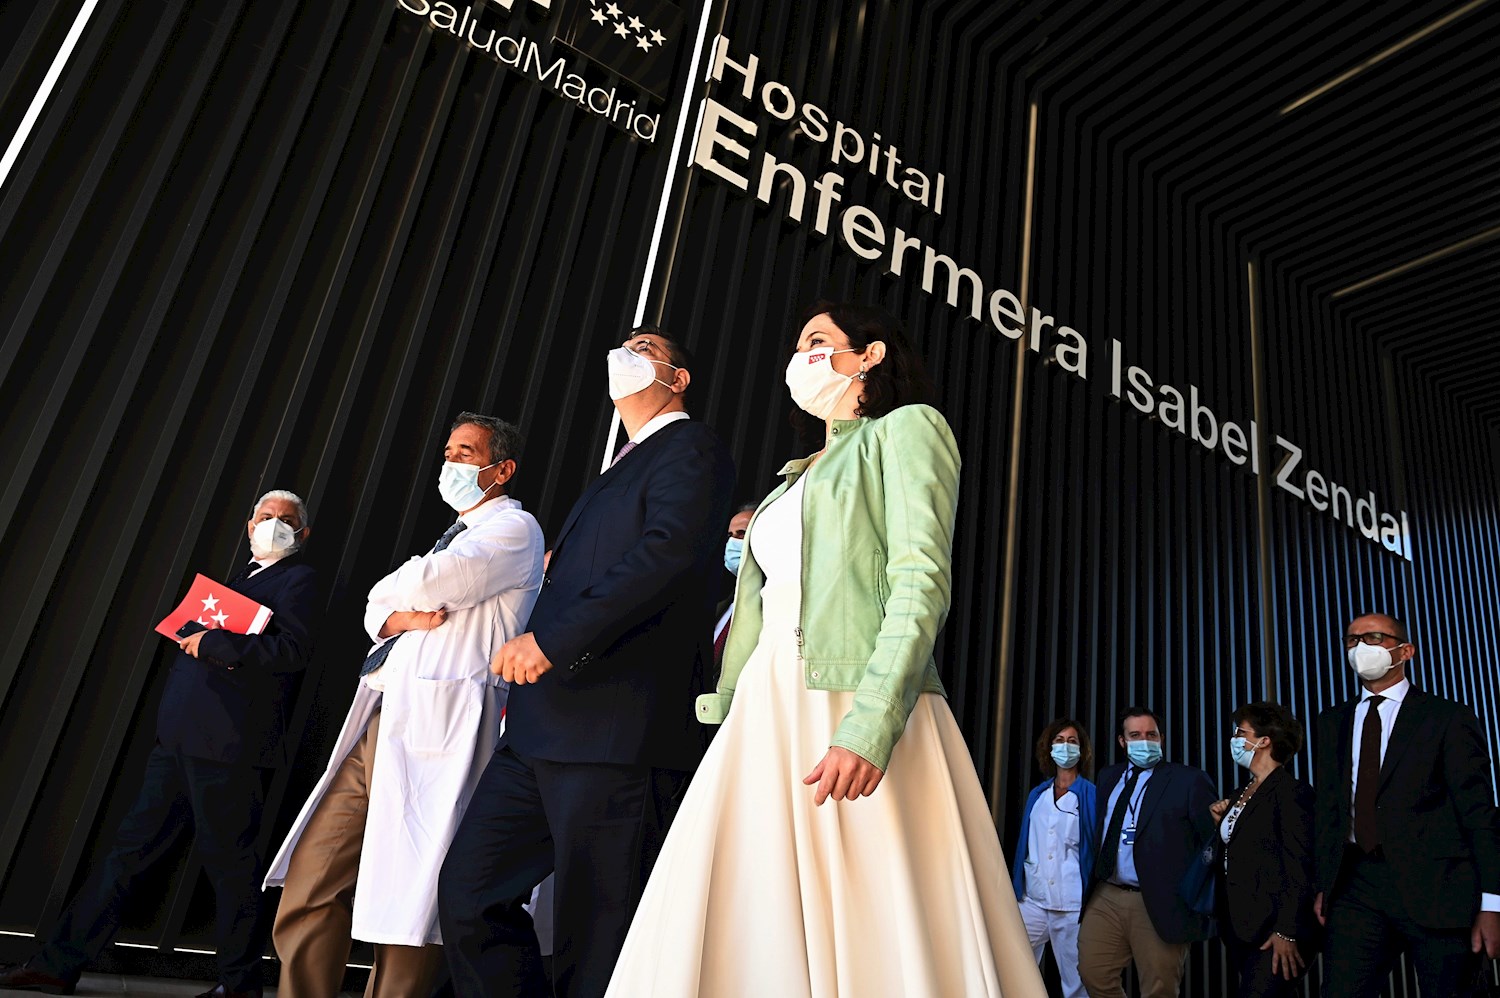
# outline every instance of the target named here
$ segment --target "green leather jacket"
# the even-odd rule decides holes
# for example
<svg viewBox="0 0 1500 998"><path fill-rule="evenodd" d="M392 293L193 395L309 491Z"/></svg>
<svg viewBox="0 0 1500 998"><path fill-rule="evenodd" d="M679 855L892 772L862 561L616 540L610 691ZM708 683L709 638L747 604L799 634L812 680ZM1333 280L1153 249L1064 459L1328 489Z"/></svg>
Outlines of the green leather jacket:
<svg viewBox="0 0 1500 998"><path fill-rule="evenodd" d="M928 405L908 405L877 419L862 418L834 423L825 455L808 471L811 458L791 461L780 470L787 480L761 503L761 510L782 495L803 473L802 608L796 635L807 688L855 692L853 706L840 723L830 743L856 753L884 770L921 692L944 693L933 659L934 645L951 603L951 557L960 462L956 442L943 416ZM717 692L699 697L696 716L705 723L720 723L728 712L738 676L755 648L761 631L763 571L754 560L748 534L736 587L735 613L724 650Z"/></svg>

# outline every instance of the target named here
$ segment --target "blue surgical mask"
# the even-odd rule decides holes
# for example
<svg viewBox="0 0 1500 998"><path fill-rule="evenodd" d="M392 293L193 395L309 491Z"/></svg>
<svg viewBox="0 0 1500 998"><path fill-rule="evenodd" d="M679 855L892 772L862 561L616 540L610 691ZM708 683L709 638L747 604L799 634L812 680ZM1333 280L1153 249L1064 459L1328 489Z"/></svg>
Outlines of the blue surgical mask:
<svg viewBox="0 0 1500 998"><path fill-rule="evenodd" d="M1051 758L1059 769L1072 769L1079 763L1081 756L1081 750L1078 745L1070 743L1053 743L1050 749Z"/></svg>
<svg viewBox="0 0 1500 998"><path fill-rule="evenodd" d="M1126 742L1126 749L1129 760L1135 766L1141 768L1150 768L1157 764L1164 756L1159 742L1142 739Z"/></svg>
<svg viewBox="0 0 1500 998"><path fill-rule="evenodd" d="M744 538L729 537L726 542L724 557L724 563L726 570L733 574L738 575L742 559L744 544Z"/></svg>
<svg viewBox="0 0 1500 998"><path fill-rule="evenodd" d="M1248 739L1243 737L1233 737L1230 743L1230 750L1233 761L1240 766L1249 768L1254 755L1255 750L1249 747Z"/></svg>
<svg viewBox="0 0 1500 998"><path fill-rule="evenodd" d="M461 513L474 507L484 500L488 490L478 487L477 480L479 472L494 467L501 462L496 462L483 468L464 463L447 461L442 468L438 483L440 494L445 502L456 511Z"/></svg>

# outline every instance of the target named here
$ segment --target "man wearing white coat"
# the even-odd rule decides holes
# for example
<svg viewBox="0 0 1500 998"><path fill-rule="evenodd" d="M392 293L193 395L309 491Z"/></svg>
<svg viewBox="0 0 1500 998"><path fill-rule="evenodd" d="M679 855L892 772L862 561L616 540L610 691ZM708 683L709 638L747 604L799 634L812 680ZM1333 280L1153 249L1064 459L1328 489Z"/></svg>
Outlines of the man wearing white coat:
<svg viewBox="0 0 1500 998"><path fill-rule="evenodd" d="M362 665L359 685L329 764L270 868L265 885L284 888L272 936L282 965L278 994L286 998L327 998L339 992L352 937L375 943L375 958L366 997L426 995L442 959L437 913L437 880L447 848L496 743L507 688L488 668L490 658L507 640L523 632L543 577L543 537L536 520L504 492L523 441L514 426L495 418L464 411L451 427L438 489L459 516L430 552L404 563L370 590L364 624L376 644Z"/></svg>

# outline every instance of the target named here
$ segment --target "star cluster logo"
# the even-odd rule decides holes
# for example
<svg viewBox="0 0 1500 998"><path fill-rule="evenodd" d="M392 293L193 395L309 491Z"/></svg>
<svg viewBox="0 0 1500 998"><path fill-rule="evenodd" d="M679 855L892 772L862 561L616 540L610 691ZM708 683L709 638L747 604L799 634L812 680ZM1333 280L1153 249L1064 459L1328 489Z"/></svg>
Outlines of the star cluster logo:
<svg viewBox="0 0 1500 998"><path fill-rule="evenodd" d="M682 35L683 17L681 9L665 0L589 0L575 4L572 17L558 40L592 61L660 99L664 99L670 86Z"/></svg>
<svg viewBox="0 0 1500 998"><path fill-rule="evenodd" d="M626 18L623 9L613 2L603 5L597 0L590 0L592 8L589 19L600 25L611 28L615 35L623 39L632 40L636 48L649 53L653 44L659 48L666 43L667 37L654 27L648 27L639 17L632 15Z"/></svg>
<svg viewBox="0 0 1500 998"><path fill-rule="evenodd" d="M211 629L223 628L229 619L229 615L223 610L218 608L218 600L211 591L206 598L202 599L203 609L196 622ZM204 615L209 616L211 623L203 619ZM209 612L214 610L218 610L217 614Z"/></svg>

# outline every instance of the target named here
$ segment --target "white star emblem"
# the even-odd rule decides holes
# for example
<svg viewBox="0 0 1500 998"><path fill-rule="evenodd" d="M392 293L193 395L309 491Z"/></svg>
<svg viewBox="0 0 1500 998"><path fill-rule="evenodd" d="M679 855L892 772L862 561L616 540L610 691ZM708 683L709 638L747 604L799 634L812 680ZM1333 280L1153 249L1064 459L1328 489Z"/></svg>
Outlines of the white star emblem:
<svg viewBox="0 0 1500 998"><path fill-rule="evenodd" d="M621 10L615 3L611 3L605 8L612 19L618 19L621 13Z"/></svg>
<svg viewBox="0 0 1500 998"><path fill-rule="evenodd" d="M208 597L202 600L203 606L205 611L216 609L218 601L211 592Z"/></svg>
<svg viewBox="0 0 1500 998"><path fill-rule="evenodd" d="M628 37L629 33L628 29L626 28L624 24L616 24L613 31L619 36L623 38Z"/></svg>
<svg viewBox="0 0 1500 998"><path fill-rule="evenodd" d="M229 618L228 614L221 611L219 613L212 615L212 619L217 622L218 626L222 628Z"/></svg>
<svg viewBox="0 0 1500 998"><path fill-rule="evenodd" d="M636 46L643 50L649 51L650 47L649 41L643 36L638 36L636 40Z"/></svg>
<svg viewBox="0 0 1500 998"><path fill-rule="evenodd" d="M202 618L200 614L196 621L197 623L203 626L207 626L206 622Z"/></svg>
<svg viewBox="0 0 1500 998"><path fill-rule="evenodd" d="M643 22L638 17L632 16L628 21L630 28L635 31L640 31L643 26Z"/></svg>
<svg viewBox="0 0 1500 998"><path fill-rule="evenodd" d="M660 46L664 45L666 39L664 35L654 28L650 33L651 41Z"/></svg>
<svg viewBox="0 0 1500 998"><path fill-rule="evenodd" d="M599 24L605 24L607 20L605 13L601 10L596 8L591 12L590 16L592 20Z"/></svg>

